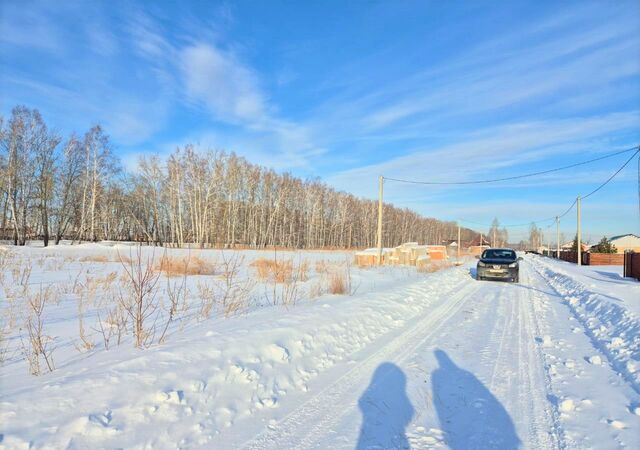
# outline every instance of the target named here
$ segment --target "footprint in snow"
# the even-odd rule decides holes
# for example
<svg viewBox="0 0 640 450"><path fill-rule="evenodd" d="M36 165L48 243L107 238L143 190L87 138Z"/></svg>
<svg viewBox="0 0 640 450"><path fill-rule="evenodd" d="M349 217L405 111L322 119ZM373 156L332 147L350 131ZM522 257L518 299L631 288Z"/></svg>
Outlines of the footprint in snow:
<svg viewBox="0 0 640 450"><path fill-rule="evenodd" d="M590 364L600 366L602 365L602 358L598 355L594 355L587 358L585 358Z"/></svg>
<svg viewBox="0 0 640 450"><path fill-rule="evenodd" d="M112 419L112 410L108 410L103 413L99 414L93 414L89 415L89 421L96 424L100 425L104 427L108 427Z"/></svg>
<svg viewBox="0 0 640 450"><path fill-rule="evenodd" d="M610 426L616 429L624 429L627 427L625 423L619 420L609 420L607 421Z"/></svg>

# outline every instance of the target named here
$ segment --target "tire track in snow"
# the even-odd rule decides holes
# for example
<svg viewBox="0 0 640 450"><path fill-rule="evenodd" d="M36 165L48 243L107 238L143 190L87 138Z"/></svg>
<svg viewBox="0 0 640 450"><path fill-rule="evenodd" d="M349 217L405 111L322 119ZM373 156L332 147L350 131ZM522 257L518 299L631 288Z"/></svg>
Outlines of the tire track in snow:
<svg viewBox="0 0 640 450"><path fill-rule="evenodd" d="M524 268L521 273L521 284L516 284L491 282L484 285L493 293L487 296L479 304L483 306L487 319L493 319L493 325L483 348L479 353L482 365L486 367L488 390L498 398L510 413L523 443L523 448L538 449L564 448L563 439L551 406L548 401L549 385L546 381L544 360L541 354L536 354L537 346L534 339L539 335L530 308L532 308L531 291L528 287L530 281ZM485 338L481 328L467 330L470 339L477 342Z"/></svg>
<svg viewBox="0 0 640 450"><path fill-rule="evenodd" d="M438 296L442 299L429 315L386 344L374 353L360 362L326 388L281 419L273 428L267 429L246 443L242 448L254 450L258 449L311 448L318 444L330 431L333 424L338 423L346 411L336 415L336 407L341 404L355 405L362 386L367 384L374 369L381 363L387 361L400 362L412 356L417 348L421 346L441 329L462 307L468 300L473 292L479 290L481 286L474 282L464 285L466 281L472 281L465 272L459 283L450 290ZM446 294L460 289L450 296Z"/></svg>
<svg viewBox="0 0 640 450"><path fill-rule="evenodd" d="M492 367L488 384L489 389L496 397L501 399L507 410L511 412L521 434L520 438L523 442L523 447L537 450L546 449L564 448L562 436L547 398L549 393L549 384L546 379L543 356L537 353L537 346L535 340L538 334L530 310L532 306L531 291L527 288L530 281L526 270L521 270L521 281L519 285L503 284L493 297L498 303L496 314L496 322L483 353L482 360Z"/></svg>
<svg viewBox="0 0 640 450"><path fill-rule="evenodd" d="M535 338L540 336L539 316L535 313L534 309L538 300L532 287L532 280L526 263L521 265L525 270L523 271L525 286L521 286L518 294L519 312L519 358L520 380L525 382L526 386L524 394L532 400L528 400L521 393L519 397L521 404L529 406L529 438L533 437L530 448L556 448L563 449L567 447L563 431L559 421L558 410L548 400L552 394L551 378L545 364L544 356L536 343ZM522 364L523 359L527 362Z"/></svg>

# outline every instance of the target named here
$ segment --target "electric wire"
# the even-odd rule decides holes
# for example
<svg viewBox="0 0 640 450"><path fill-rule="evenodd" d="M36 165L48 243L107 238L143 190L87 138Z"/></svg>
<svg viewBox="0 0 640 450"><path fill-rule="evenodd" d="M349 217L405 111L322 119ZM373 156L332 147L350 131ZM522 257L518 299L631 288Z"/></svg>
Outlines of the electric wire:
<svg viewBox="0 0 640 450"><path fill-rule="evenodd" d="M569 165L542 171L501 178L480 180L443 182L411 180L387 177L383 177L384 180L405 183L427 185L462 185L483 184L521 179L560 171L588 164L635 150L634 157L640 150L640 146L636 146L615 152L596 158L576 163Z"/></svg>
<svg viewBox="0 0 640 450"><path fill-rule="evenodd" d="M631 149L635 151L628 160L613 173L609 178L588 194L578 197L581 199L585 199L596 193L604 187L616 177L640 152L640 145ZM519 224L503 225L502 228L507 228L523 226L542 223L551 220L558 220L568 214L578 202L577 197L570 206L561 214L557 216L531 221L527 223ZM638 184L639 206L639 212L640 210L640 158L638 158ZM462 219L458 219L459 221L480 226L490 227L493 225L482 224ZM623 152L617 152L618 155ZM547 228L551 226L551 223ZM624 151L628 152L629 150Z"/></svg>
<svg viewBox="0 0 640 450"><path fill-rule="evenodd" d="M613 174L603 183L587 195L581 197L581 199L585 199L599 191L601 189L609 183L618 173L622 171L637 154L640 153L640 147L638 147L638 148L630 158Z"/></svg>

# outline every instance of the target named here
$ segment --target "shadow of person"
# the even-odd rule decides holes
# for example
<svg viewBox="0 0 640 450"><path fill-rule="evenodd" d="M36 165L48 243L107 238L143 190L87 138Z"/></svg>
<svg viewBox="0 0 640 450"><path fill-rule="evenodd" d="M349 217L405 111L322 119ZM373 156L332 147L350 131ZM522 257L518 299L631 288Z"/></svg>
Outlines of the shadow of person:
<svg viewBox="0 0 640 450"><path fill-rule="evenodd" d="M405 432L406 427L413 417L414 410L406 394L406 376L399 367L391 363L383 363L377 367L369 385L358 401L363 420L356 448L358 450L406 449L410 448Z"/></svg>
<svg viewBox="0 0 640 450"><path fill-rule="evenodd" d="M446 444L453 450L506 449L516 449L520 447L520 440L516 433L514 425L508 413L498 400L491 393L472 373L458 367L443 350L435 350L435 356L440 366L432 373L432 381L433 397L441 428L445 433Z"/></svg>

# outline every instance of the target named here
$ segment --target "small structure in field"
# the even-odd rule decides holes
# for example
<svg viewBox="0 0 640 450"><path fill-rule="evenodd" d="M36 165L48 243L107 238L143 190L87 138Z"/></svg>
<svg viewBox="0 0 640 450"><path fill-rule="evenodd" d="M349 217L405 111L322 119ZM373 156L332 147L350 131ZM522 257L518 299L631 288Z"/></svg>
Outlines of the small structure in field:
<svg viewBox="0 0 640 450"><path fill-rule="evenodd" d="M362 267L367 267L377 265L378 253L378 248L370 248L365 250L356 252L355 255L355 262L357 266ZM389 260L392 253L394 249L387 248L383 248L382 255L382 264L389 264Z"/></svg>
<svg viewBox="0 0 640 450"><path fill-rule="evenodd" d="M431 261L442 261L448 259L447 250L446 246L442 245L420 245L416 242L408 242L394 248L387 248L383 249L382 264L389 265L405 265L416 266L425 265ZM378 248L371 248L355 253L355 262L358 266L363 267L377 265Z"/></svg>

